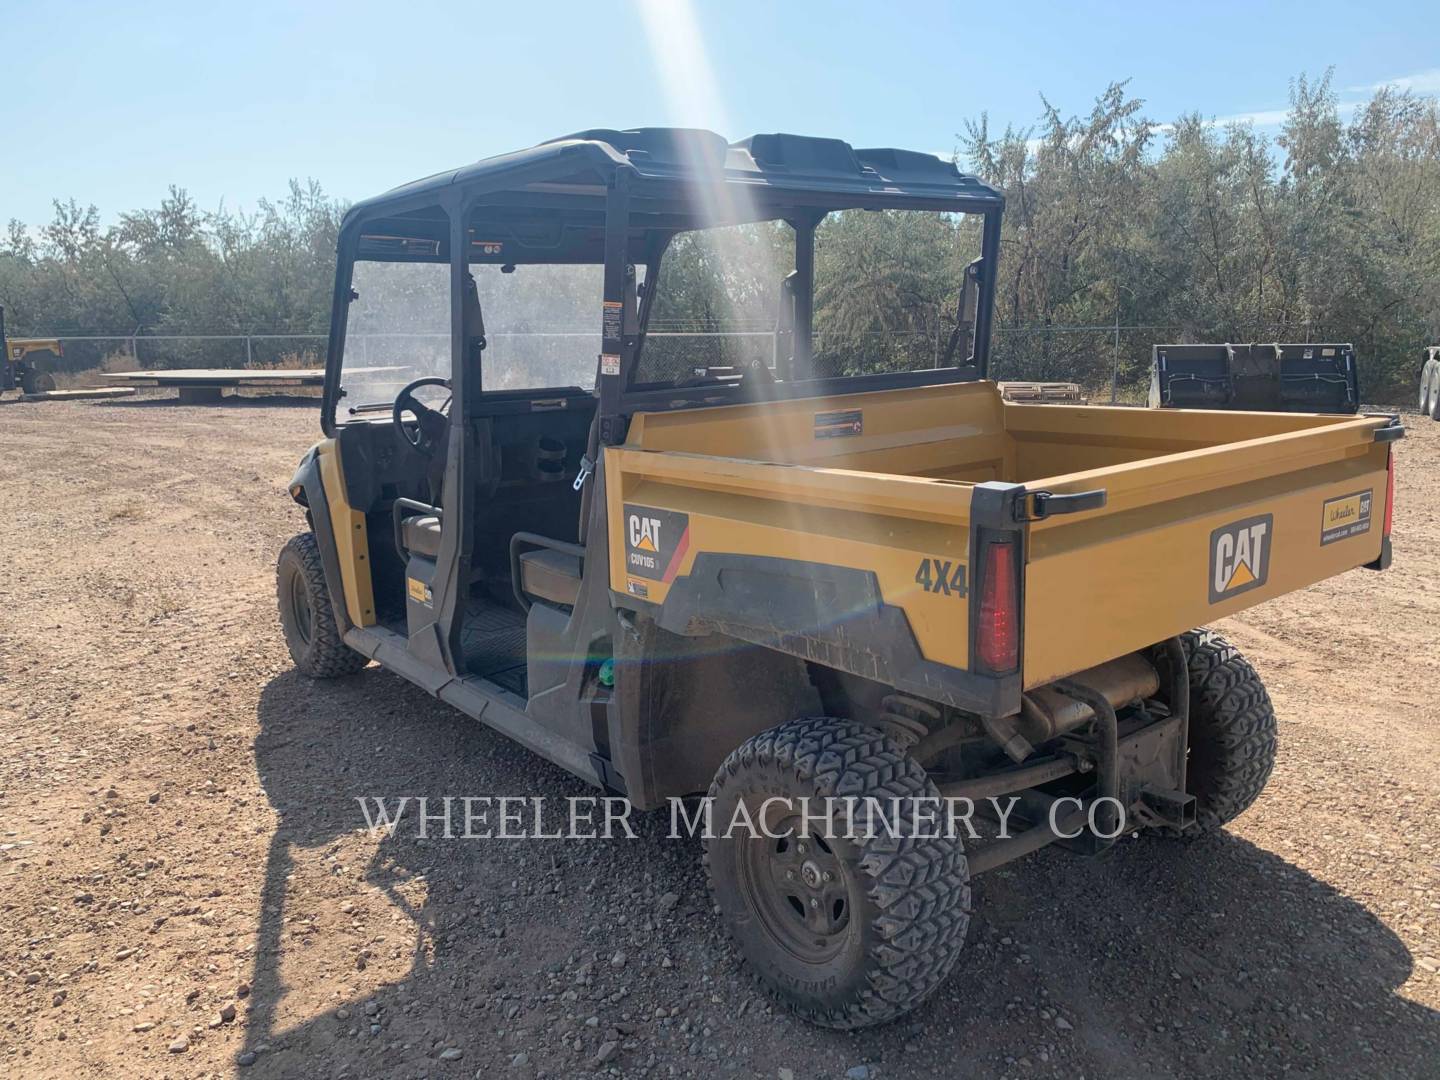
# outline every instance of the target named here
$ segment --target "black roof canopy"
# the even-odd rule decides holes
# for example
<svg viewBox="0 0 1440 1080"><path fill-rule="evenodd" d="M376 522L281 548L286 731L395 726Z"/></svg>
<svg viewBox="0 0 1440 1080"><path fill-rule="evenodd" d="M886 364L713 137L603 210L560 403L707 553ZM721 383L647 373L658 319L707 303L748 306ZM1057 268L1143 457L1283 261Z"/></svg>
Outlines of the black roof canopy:
<svg viewBox="0 0 1440 1080"><path fill-rule="evenodd" d="M457 196L474 206L469 225L476 261L592 261L598 258L607 187L619 170L630 170L632 230L657 237L685 229L800 216L840 209L904 209L983 213L1003 207L1003 196L995 189L934 155L891 148L857 149L840 140L784 134L755 135L736 144L703 129L645 128L630 130L595 129L580 132L416 181L355 205L346 216L345 229L363 228L361 258L446 258L447 228L432 207ZM485 247L491 240L504 245L504 256ZM422 241L407 247L407 237Z"/></svg>

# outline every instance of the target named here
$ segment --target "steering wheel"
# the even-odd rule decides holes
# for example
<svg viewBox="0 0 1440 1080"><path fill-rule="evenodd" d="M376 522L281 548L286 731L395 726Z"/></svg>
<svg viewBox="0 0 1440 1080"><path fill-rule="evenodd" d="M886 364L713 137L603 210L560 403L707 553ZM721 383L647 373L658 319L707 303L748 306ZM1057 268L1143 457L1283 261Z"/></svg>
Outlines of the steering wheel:
<svg viewBox="0 0 1440 1080"><path fill-rule="evenodd" d="M449 398L437 409L426 406L414 397L414 391L427 386L438 386L450 390L450 380L441 377L431 376L416 379L405 386L396 396L392 410L392 420L397 436L404 445L428 457L433 457L445 443L449 425L449 420L445 410L449 404ZM416 418L412 421L403 418L407 412Z"/></svg>

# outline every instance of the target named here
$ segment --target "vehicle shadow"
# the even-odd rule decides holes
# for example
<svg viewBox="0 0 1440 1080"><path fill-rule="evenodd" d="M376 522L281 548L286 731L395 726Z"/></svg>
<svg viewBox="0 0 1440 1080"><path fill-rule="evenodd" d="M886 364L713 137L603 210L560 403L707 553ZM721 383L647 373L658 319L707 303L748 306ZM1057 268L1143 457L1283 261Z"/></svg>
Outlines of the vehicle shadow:
<svg viewBox="0 0 1440 1080"><path fill-rule="evenodd" d="M954 1002L956 984L973 977L1034 1002L1036 986L1048 992L1036 1004L1059 1012L1074 1029L1073 1040L1101 1075L1223 1076L1236 1074L1277 1075L1311 1071L1337 1076L1420 1076L1440 1057L1440 1013L1396 994L1412 973L1413 959L1401 940L1368 908L1292 863L1227 831L1190 845L1144 836L1097 862L1051 850L982 878L976 896L983 922L945 997Z"/></svg>
<svg viewBox="0 0 1440 1080"><path fill-rule="evenodd" d="M433 1062L441 1032L453 1033L446 1045L464 1048L468 1075L489 1056L475 1033L475 998L490 1003L496 987L562 960L577 946L541 925L505 940L504 922L529 906L533 882L573 860L556 841L418 839L415 812L392 835L370 834L357 798L427 797L543 794L552 799L593 794L583 783L377 667L344 679L318 683L289 671L262 688L254 748L261 785L279 818L266 858L243 1049L259 1056L244 1075L329 1076L349 1065L364 1075L391 1075L406 1062ZM346 971L327 971L322 993L307 966L311 930L345 943ZM378 993L335 997L335 987L382 985ZM373 997L380 1005L371 1017L360 1006ZM426 1012L410 1023L410 1009L425 1002ZM385 1026L382 1038L370 1035L371 1022ZM336 1009L348 1007L349 1020L336 1020ZM464 831L458 808L453 830ZM297 921L307 932L296 938ZM333 968L333 948L324 962Z"/></svg>
<svg viewBox="0 0 1440 1080"><path fill-rule="evenodd" d="M1094 1076L1421 1075L1440 1051L1440 1014L1397 995L1413 964L1402 942L1364 906L1276 855L1229 834L1189 847L1142 839L1095 863L1049 850L978 879L970 941L951 980L915 1013L891 1026L856 1034L815 1029L769 1007L744 977L710 909L695 841L667 839L668 813L635 814L636 839L603 841L418 839L413 819L386 838L367 835L356 796L543 795L552 800L593 794L584 784L374 666L352 678L321 683L287 672L262 689L255 752L264 791L279 817L266 862L243 1051L259 1055L245 1076L390 1075L468 1076L490 1068L518 1077L600 1072L594 1056L613 1023L623 1044L610 1065L705 1075L772 1075L784 1065L800 1076L840 1076L859 1061L875 1063L884 1077L1018 1075L1028 1061ZM675 1004L696 1026L654 1018L655 1008ZM624 971L604 962L617 949L631 953ZM655 897L680 897L656 916Z"/></svg>

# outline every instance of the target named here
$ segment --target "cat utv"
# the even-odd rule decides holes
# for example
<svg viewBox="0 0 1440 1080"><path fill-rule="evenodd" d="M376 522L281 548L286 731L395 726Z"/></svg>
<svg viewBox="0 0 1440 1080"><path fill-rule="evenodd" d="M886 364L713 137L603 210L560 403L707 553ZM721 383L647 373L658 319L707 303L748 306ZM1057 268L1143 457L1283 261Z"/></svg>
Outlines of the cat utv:
<svg viewBox="0 0 1440 1080"><path fill-rule="evenodd" d="M959 958L971 910L970 877L1051 843L1094 855L1135 830L1189 838L1218 830L1259 796L1275 759L1275 717L1260 678L1231 644L1196 626L1352 568L1389 564L1393 418L1150 410L1005 402L987 375L1002 195L931 155L774 133L732 144L704 130L589 130L402 187L352 208L341 227L320 442L306 454L290 487L310 526L282 549L277 572L281 626L300 672L341 677L374 662L640 809L707 794L706 864L715 900L747 961L770 991L810 1021L846 1029L893 1019L936 989ZM955 332L895 335L911 314L873 237L912 225L924 214L922 236L978 247L978 258L954 265ZM1013 812L968 850L968 824L934 819L992 797ZM763 272L705 274L729 248L767 254ZM713 328L722 301L756 305L737 330Z"/></svg>

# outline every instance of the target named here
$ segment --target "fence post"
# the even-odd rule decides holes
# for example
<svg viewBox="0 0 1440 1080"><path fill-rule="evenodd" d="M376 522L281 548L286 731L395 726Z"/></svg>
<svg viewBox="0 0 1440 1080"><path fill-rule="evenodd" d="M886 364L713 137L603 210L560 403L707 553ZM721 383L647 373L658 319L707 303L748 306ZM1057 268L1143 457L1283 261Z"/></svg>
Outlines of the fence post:
<svg viewBox="0 0 1440 1080"><path fill-rule="evenodd" d="M246 351L246 367L249 368L253 367L252 339L250 335L246 335L245 339Z"/></svg>
<svg viewBox="0 0 1440 1080"><path fill-rule="evenodd" d="M1114 338L1112 362L1112 380L1110 400L1110 405L1116 405L1118 396L1118 372L1120 337L1119 311L1117 303L1115 310L1114 319Z"/></svg>

